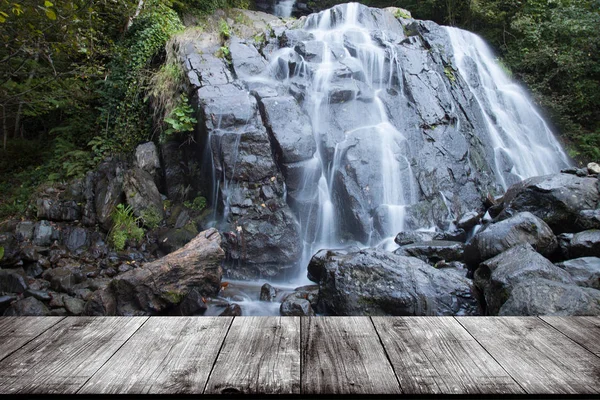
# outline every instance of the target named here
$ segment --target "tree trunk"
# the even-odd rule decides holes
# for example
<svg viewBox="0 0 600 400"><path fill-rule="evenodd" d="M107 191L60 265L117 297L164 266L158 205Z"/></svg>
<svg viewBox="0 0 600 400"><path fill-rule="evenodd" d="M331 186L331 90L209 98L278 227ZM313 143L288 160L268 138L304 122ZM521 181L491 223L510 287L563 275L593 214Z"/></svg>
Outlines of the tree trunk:
<svg viewBox="0 0 600 400"><path fill-rule="evenodd" d="M24 100L20 100L15 119L14 132L14 138L17 138L21 132L21 138L23 138L23 131L20 129L22 109L24 104ZM27 80L26 87L28 87L35 75L35 68L40 57L39 50L39 44L38 47L38 51L35 56L35 64L30 72Z"/></svg>
<svg viewBox="0 0 600 400"><path fill-rule="evenodd" d="M144 5L144 0L139 0L136 10L133 16L129 18L126 28L126 31L128 31L132 24L134 19L139 15Z"/></svg>

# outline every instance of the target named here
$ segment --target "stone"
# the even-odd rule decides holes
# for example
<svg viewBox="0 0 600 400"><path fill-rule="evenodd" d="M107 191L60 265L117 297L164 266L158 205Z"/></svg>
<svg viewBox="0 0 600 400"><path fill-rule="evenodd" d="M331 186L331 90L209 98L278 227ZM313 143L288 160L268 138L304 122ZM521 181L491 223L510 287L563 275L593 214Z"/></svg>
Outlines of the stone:
<svg viewBox="0 0 600 400"><path fill-rule="evenodd" d="M581 228L585 230L594 229L600 229L600 209L595 210L583 210L579 212L578 220L578 224Z"/></svg>
<svg viewBox="0 0 600 400"><path fill-rule="evenodd" d="M78 250L88 246L89 243L88 232L85 228L79 227L75 227L69 234L65 243L66 247L71 251L74 252Z"/></svg>
<svg viewBox="0 0 600 400"><path fill-rule="evenodd" d="M84 309L85 303L83 300L75 298L69 296L65 296L64 300L64 305L66 310L72 315L80 315L83 313Z"/></svg>
<svg viewBox="0 0 600 400"><path fill-rule="evenodd" d="M444 261L448 262L455 261L459 261L463 260L464 250L464 244L459 242L445 241L433 240L435 241L417 242L402 246L393 253L398 255L418 258L424 261L434 264L440 261Z"/></svg>
<svg viewBox="0 0 600 400"><path fill-rule="evenodd" d="M8 270L0 270L0 292L9 293L23 293L27 290L28 286L25 280L22 276L15 272Z"/></svg>
<svg viewBox="0 0 600 400"><path fill-rule="evenodd" d="M198 235L198 231L193 223L191 223L179 229L174 228L170 229L159 235L158 244L161 250L168 254L182 247Z"/></svg>
<svg viewBox="0 0 600 400"><path fill-rule="evenodd" d="M191 316L194 315L203 315L206 311L208 307L205 300L197 290L194 289L189 292L181 303L177 305L171 313L171 315Z"/></svg>
<svg viewBox="0 0 600 400"><path fill-rule="evenodd" d="M465 250L467 263L475 266L482 261L489 259L501 253L514 246L521 244L528 243L537 251L544 256L549 257L555 252L558 246L557 240L553 232L545 222L531 213L527 212L521 212L505 220L489 225L475 235Z"/></svg>
<svg viewBox="0 0 600 400"><path fill-rule="evenodd" d="M461 217L457 222L457 227L467 231L471 229L477 225L480 221L482 215L478 212L474 211L470 211L461 216Z"/></svg>
<svg viewBox="0 0 600 400"><path fill-rule="evenodd" d="M394 240L396 244L401 246L410 244L418 242L424 242L431 241L436 233L429 231L404 231L399 233L398 233Z"/></svg>
<svg viewBox="0 0 600 400"><path fill-rule="evenodd" d="M81 219L81 208L76 201L70 200L58 200L47 198L38 198L36 202L37 216L38 220L62 221L69 222L75 221Z"/></svg>
<svg viewBox="0 0 600 400"><path fill-rule="evenodd" d="M7 295L0 295L0 313L4 313L6 309L10 307L11 304L17 300L17 296Z"/></svg>
<svg viewBox="0 0 600 400"><path fill-rule="evenodd" d="M28 277L37 278L41 276L44 272L44 268L41 266L39 262L35 262L30 264L25 267L25 271Z"/></svg>
<svg viewBox="0 0 600 400"><path fill-rule="evenodd" d="M587 169L588 173L592 175L596 175L600 174L600 166L599 164L595 162L592 162L587 164Z"/></svg>
<svg viewBox="0 0 600 400"><path fill-rule="evenodd" d="M134 216L144 218L145 215L151 214L160 221L164 218L163 204L161 196L152 176L147 172L139 168L135 168L126 172L124 178L123 186L127 203L131 206Z"/></svg>
<svg viewBox="0 0 600 400"><path fill-rule="evenodd" d="M0 232L0 246L3 250L0 259L0 266L10 267L22 264L22 258L21 249L17 240L13 234L6 232Z"/></svg>
<svg viewBox="0 0 600 400"><path fill-rule="evenodd" d="M551 280L562 283L573 285L574 281L568 273L554 265L548 260L534 250L530 244L526 243L515 246L480 264L474 275L474 283L482 293L486 303L487 315L498 315L501 307L509 298L514 287L520 283L538 278Z"/></svg>
<svg viewBox="0 0 600 400"><path fill-rule="evenodd" d="M40 301L33 297L27 297L21 300L20 300L13 304L4 312L3 316L46 316L50 314L50 310Z"/></svg>
<svg viewBox="0 0 600 400"><path fill-rule="evenodd" d="M589 287L600 290L600 258L596 257L583 257L579 258L568 260L555 264L569 273L577 285L585 287Z"/></svg>
<svg viewBox="0 0 600 400"><path fill-rule="evenodd" d="M121 163L114 161L109 161L101 164L98 168L98 173L99 177L95 179L95 183L93 191L94 197L95 212L98 223L107 231L112 227L112 214L117 205L123 202L123 179L124 167Z"/></svg>
<svg viewBox="0 0 600 400"><path fill-rule="evenodd" d="M22 240L27 241L32 240L34 232L35 224L34 222L30 221L23 221L18 224L16 228L15 233L20 240Z"/></svg>
<svg viewBox="0 0 600 400"><path fill-rule="evenodd" d="M504 213L529 211L546 222L555 233L579 232L582 228L577 217L581 210L596 210L600 202L600 194L598 190L598 179L590 177L579 177L575 175L561 173L527 179L510 187L505 194L503 203L505 208Z"/></svg>
<svg viewBox="0 0 600 400"><path fill-rule="evenodd" d="M239 77L249 77L258 75L264 71L267 66L267 62L261 54L257 50L253 44L242 40L234 36L230 41L229 46L233 68Z"/></svg>
<svg viewBox="0 0 600 400"><path fill-rule="evenodd" d="M157 170L160 169L160 162L156 145L152 142L147 142L137 146L135 152L135 166L149 173L150 175L155 176L157 175Z"/></svg>
<svg viewBox="0 0 600 400"><path fill-rule="evenodd" d="M290 295L285 298L282 303L280 307L280 314L283 316L314 316L315 314L310 303L307 299L297 298L296 296Z"/></svg>
<svg viewBox="0 0 600 400"><path fill-rule="evenodd" d="M50 282L52 289L61 292L68 293L72 293L73 286L82 281L82 277L75 273L69 268L62 268L60 267L45 271L43 277Z"/></svg>
<svg viewBox="0 0 600 400"><path fill-rule="evenodd" d="M49 246L52 242L52 238L54 230L52 225L49 221L43 220L38 222L35 226L33 239L33 243L38 246Z"/></svg>
<svg viewBox="0 0 600 400"><path fill-rule="evenodd" d="M472 294L470 281L455 274L433 268L417 258L400 256L377 249L366 249L356 251L320 250L311 260L309 267L309 278L313 280L318 276L319 296L317 311L330 315L465 315L478 315L478 305Z"/></svg>
<svg viewBox="0 0 600 400"><path fill-rule="evenodd" d="M221 265L225 257L224 251L221 247L221 237L216 229L212 228L202 232L198 235L184 247L164 257L122 274L113 279L106 289L96 291L85 306L85 315L153 315L165 312L181 303L192 290L196 290L200 296L209 297L215 296L219 293L222 274Z"/></svg>
<svg viewBox="0 0 600 400"><path fill-rule="evenodd" d="M275 301L278 292L276 288L272 287L270 284L266 283L261 287L260 296L260 300L262 301L271 302Z"/></svg>
<svg viewBox="0 0 600 400"><path fill-rule="evenodd" d="M535 316L540 315L563 316L600 316L600 291L545 279L532 279L520 283L513 288L510 297L501 308L498 315L503 316Z"/></svg>
<svg viewBox="0 0 600 400"><path fill-rule="evenodd" d="M48 302L53 299L49 292L40 290L36 290L28 289L25 293L26 296L30 296L34 297L39 300L44 302Z"/></svg>
<svg viewBox="0 0 600 400"><path fill-rule="evenodd" d="M593 256L600 256L600 230L596 229L584 231L574 234L568 245L566 250L568 254L569 258L573 258Z"/></svg>
<svg viewBox="0 0 600 400"><path fill-rule="evenodd" d="M242 316L242 312L241 307L237 304L234 303L227 306L225 309L219 316Z"/></svg>

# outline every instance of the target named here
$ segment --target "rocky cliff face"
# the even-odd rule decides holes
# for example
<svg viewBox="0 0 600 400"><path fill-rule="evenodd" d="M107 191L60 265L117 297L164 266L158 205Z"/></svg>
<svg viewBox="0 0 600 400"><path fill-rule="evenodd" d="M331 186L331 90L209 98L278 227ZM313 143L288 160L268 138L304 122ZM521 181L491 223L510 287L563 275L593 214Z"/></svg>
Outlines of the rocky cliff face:
<svg viewBox="0 0 600 400"><path fill-rule="evenodd" d="M308 260L319 248L343 246L353 242L372 246L402 230L428 228L440 231L456 231L454 223L470 212L483 212L486 194L501 192L510 183L565 166L567 162L551 134L525 139L521 155L511 151L513 132L497 126L503 119L496 104L505 101L507 109L518 109L508 97L488 98L483 60L471 58L473 53L461 48L460 60L455 59L456 34L431 22L414 20L396 9L375 9L352 3L288 22L262 13L244 12L244 22L225 43L216 33L184 41L179 48L200 117L199 134L213 176L212 190L227 234L228 250L233 276L279 275ZM521 120L516 131L543 130L535 122ZM523 165L519 161L526 152L532 161Z"/></svg>

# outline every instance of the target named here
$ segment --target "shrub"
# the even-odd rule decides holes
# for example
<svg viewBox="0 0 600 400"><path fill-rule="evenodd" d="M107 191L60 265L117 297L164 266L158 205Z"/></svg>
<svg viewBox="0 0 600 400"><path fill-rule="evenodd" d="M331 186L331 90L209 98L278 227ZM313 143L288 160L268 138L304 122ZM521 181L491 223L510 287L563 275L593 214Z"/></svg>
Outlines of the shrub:
<svg viewBox="0 0 600 400"><path fill-rule="evenodd" d="M198 196L191 202L188 201L184 202L184 206L192 210L197 211L202 211L206 208L207 204L207 201L205 197L201 196Z"/></svg>
<svg viewBox="0 0 600 400"><path fill-rule="evenodd" d="M109 234L109 239L113 246L117 250L123 250L125 247L126 241L130 239L141 240L144 235L144 230L138 226L139 219L134 216L131 206L124 206L123 204L119 204L113 212L112 217L113 225Z"/></svg>

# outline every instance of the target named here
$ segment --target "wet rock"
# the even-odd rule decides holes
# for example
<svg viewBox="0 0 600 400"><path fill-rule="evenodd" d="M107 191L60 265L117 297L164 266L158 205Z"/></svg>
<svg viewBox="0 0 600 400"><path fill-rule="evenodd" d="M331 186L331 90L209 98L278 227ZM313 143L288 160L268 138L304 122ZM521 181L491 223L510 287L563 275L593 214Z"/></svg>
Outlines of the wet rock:
<svg viewBox="0 0 600 400"><path fill-rule="evenodd" d="M395 243L401 246L410 244L418 242L425 242L433 240L435 232L425 231L405 231L397 234L395 239Z"/></svg>
<svg viewBox="0 0 600 400"><path fill-rule="evenodd" d="M555 233L576 232L582 228L578 219L579 214L581 210L596 210L600 201L600 194L598 190L598 179L590 177L580 177L573 175L561 173L557 174L531 178L525 180L510 187L504 197L505 213L528 211L545 221Z"/></svg>
<svg viewBox="0 0 600 400"><path fill-rule="evenodd" d="M585 257L592 256L600 256L600 230L588 230L574 234L566 248L569 258Z"/></svg>
<svg viewBox="0 0 600 400"><path fill-rule="evenodd" d="M75 298L68 296L66 296L63 301L64 301L64 305L66 310L72 315L80 315L83 313L84 309L85 303L83 300Z"/></svg>
<svg viewBox="0 0 600 400"><path fill-rule="evenodd" d="M20 300L13 304L4 312L4 316L46 316L50 314L49 309L40 301L33 297L27 297L21 300Z"/></svg>
<svg viewBox="0 0 600 400"><path fill-rule="evenodd" d="M6 309L10 307L11 304L17 300L17 296L7 295L0 295L0 313L4 313Z"/></svg>
<svg viewBox="0 0 600 400"><path fill-rule="evenodd" d="M48 302L53 299L49 292L40 290L36 290L28 289L25 293L26 297L30 296L34 297L39 300L44 302Z"/></svg>
<svg viewBox="0 0 600 400"><path fill-rule="evenodd" d="M271 302L275 300L277 296L277 289L273 287L267 283L266 283L261 287L260 296L260 300L263 301Z"/></svg>
<svg viewBox="0 0 600 400"><path fill-rule="evenodd" d="M107 289L95 292L86 305L86 315L140 315L157 314L172 308L182 302L191 290L195 290L202 296L208 297L217 295L220 290L222 271L221 264L226 256L221 246L221 237L216 229L210 229L201 233L184 247L162 258L120 275L113 280Z"/></svg>
<svg viewBox="0 0 600 400"><path fill-rule="evenodd" d="M96 217L99 224L107 231L111 228L112 224L111 216L116 206L122 202L123 196L123 180L124 166L118 162L111 161L101 164L98 169L98 177L94 186L95 201L94 199Z"/></svg>
<svg viewBox="0 0 600 400"><path fill-rule="evenodd" d="M515 246L494 257L480 264L474 275L474 283L481 291L485 299L488 315L498 315L500 309L510 296L513 289L519 283L539 278L553 280L561 283L573 285L574 281L567 272L557 267L538 253L528 243Z"/></svg>
<svg viewBox="0 0 600 400"><path fill-rule="evenodd" d="M50 282L52 289L61 292L68 293L72 293L73 286L82 281L82 277L68 268L62 268L60 267L45 271L43 275L44 279Z"/></svg>
<svg viewBox="0 0 600 400"><path fill-rule="evenodd" d="M147 172L154 177L157 175L157 170L160 169L160 161L158 156L158 152L156 146L153 142L147 142L137 146L135 152L135 166Z"/></svg>
<svg viewBox="0 0 600 400"><path fill-rule="evenodd" d="M587 164L587 169L588 173L592 175L596 175L600 174L600 166L598 163L592 162Z"/></svg>
<svg viewBox="0 0 600 400"><path fill-rule="evenodd" d="M600 315L600 291L545 279L532 279L520 283L513 288L509 299L504 303L499 312L500 316L531 316L544 315L567 316L590 315L595 316Z"/></svg>
<svg viewBox="0 0 600 400"><path fill-rule="evenodd" d="M185 174L183 168L184 163L181 151L180 150L180 143L176 141L168 141L160 146L164 175L167 192L167 195L170 200L174 202L180 202L184 200L186 193L186 186Z"/></svg>
<svg viewBox="0 0 600 400"><path fill-rule="evenodd" d="M593 229L600 229L600 209L596 210L583 210L579 212L578 223L581 228L586 230Z"/></svg>
<svg viewBox="0 0 600 400"><path fill-rule="evenodd" d="M182 247L198 235L198 231L193 223L191 223L179 229L174 228L168 230L159 236L158 240L158 244L161 250L168 254Z"/></svg>
<svg viewBox="0 0 600 400"><path fill-rule="evenodd" d="M573 259L558 263L555 265L565 270L570 274L576 284L580 286L589 287L600 290L600 258L596 257L583 257L579 258Z"/></svg>
<svg viewBox="0 0 600 400"><path fill-rule="evenodd" d="M471 293L471 285L469 280L447 272L433 268L417 258L398 256L378 249L365 249L351 252L344 251L324 250L316 254L309 264L309 272L312 278L319 276L319 296L318 311L332 315L477 315L477 304Z"/></svg>
<svg viewBox="0 0 600 400"><path fill-rule="evenodd" d="M248 77L260 74L267 68L267 62L261 54L257 50L252 43L247 42L234 37L230 41L229 46L233 67L239 77Z"/></svg>
<svg viewBox="0 0 600 400"><path fill-rule="evenodd" d="M443 241L433 240L435 241L422 242L418 242L402 246L394 252L395 254L410 257L415 257L427 262L434 264L440 261L444 261L448 262L455 261L460 261L463 259L464 251L464 244L459 242Z"/></svg>
<svg viewBox="0 0 600 400"><path fill-rule="evenodd" d="M462 229L466 231L468 231L474 227L478 224L481 218L481 214L477 212L473 211L472 211L465 213L457 222L457 226Z"/></svg>
<svg viewBox="0 0 600 400"><path fill-rule="evenodd" d="M205 300L197 290L194 289L189 292L181 303L177 305L171 313L173 315L180 315L184 316L195 315L203 315L207 309L207 305Z"/></svg>
<svg viewBox="0 0 600 400"><path fill-rule="evenodd" d="M31 221L23 221L18 224L15 231L15 234L19 240L29 241L33 238L35 223Z"/></svg>
<svg viewBox="0 0 600 400"><path fill-rule="evenodd" d="M316 150L316 145L309 118L304 112L296 100L290 96L269 98L260 100L261 111L263 112L266 124L273 136L276 151L278 154L282 163L288 164L306 160L312 158Z"/></svg>
<svg viewBox="0 0 600 400"><path fill-rule="evenodd" d="M466 259L469 264L475 265L482 261L493 257L516 245L520 244L529 243L536 251L545 256L551 256L556 250L558 245L557 240L549 226L542 220L531 213L527 212L523 212L517 214L512 217L488 226L474 236L471 242L466 248Z"/></svg>
<svg viewBox="0 0 600 400"><path fill-rule="evenodd" d="M0 258L0 265L9 267L14 266L21 263L21 253L19 245L14 235L10 233L6 232L0 232L0 245L3 249L3 254Z"/></svg>
<svg viewBox="0 0 600 400"><path fill-rule="evenodd" d="M126 201L131 207L135 216L143 218L151 213L154 218L161 220L164 218L163 207L161 196L151 175L147 172L139 168L135 168L125 173L123 186L125 193Z"/></svg>
<svg viewBox="0 0 600 400"><path fill-rule="evenodd" d="M293 295L285 297L280 307L280 314L283 316L314 316L315 314L309 301L305 299L299 298Z"/></svg>
<svg viewBox="0 0 600 400"><path fill-rule="evenodd" d="M25 267L25 271L28 277L37 278L41 276L44 272L44 268L37 262L30 264Z"/></svg>
<svg viewBox="0 0 600 400"><path fill-rule="evenodd" d="M38 198L36 204L37 214L37 218L52 221L65 221L67 222L79 220L81 217L81 209L77 202L72 200L58 200L47 198Z"/></svg>
<svg viewBox="0 0 600 400"><path fill-rule="evenodd" d="M38 246L49 246L52 242L52 238L54 231L52 224L49 221L43 220L35 224L35 226L33 239L33 243Z"/></svg>
<svg viewBox="0 0 600 400"><path fill-rule="evenodd" d="M15 272L7 270L0 270L0 292L9 293L23 293L27 290L28 286L24 278L20 275Z"/></svg>
<svg viewBox="0 0 600 400"><path fill-rule="evenodd" d="M234 303L227 306L225 309L219 316L242 316L242 311L240 306L239 305Z"/></svg>
<svg viewBox="0 0 600 400"><path fill-rule="evenodd" d="M84 228L79 227L75 227L69 234L66 241L65 245L70 251L74 252L87 246L89 242L88 231Z"/></svg>

